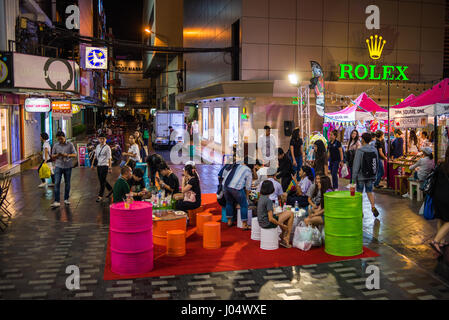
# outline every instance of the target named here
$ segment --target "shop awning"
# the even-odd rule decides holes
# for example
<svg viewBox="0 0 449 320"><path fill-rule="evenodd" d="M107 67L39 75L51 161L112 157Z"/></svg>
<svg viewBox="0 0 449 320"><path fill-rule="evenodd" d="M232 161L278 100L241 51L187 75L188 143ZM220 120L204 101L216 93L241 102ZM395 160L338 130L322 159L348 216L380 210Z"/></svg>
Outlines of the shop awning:
<svg viewBox="0 0 449 320"><path fill-rule="evenodd" d="M325 114L324 122L339 123L343 123L348 125L352 125L359 121L382 120L387 120L387 110L382 108L363 92L362 94L347 107L340 111Z"/></svg>

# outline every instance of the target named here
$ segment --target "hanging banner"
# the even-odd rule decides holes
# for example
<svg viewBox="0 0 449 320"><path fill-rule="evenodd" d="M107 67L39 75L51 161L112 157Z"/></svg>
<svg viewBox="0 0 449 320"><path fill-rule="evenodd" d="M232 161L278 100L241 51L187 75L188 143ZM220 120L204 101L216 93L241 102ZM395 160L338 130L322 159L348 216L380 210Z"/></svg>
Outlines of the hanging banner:
<svg viewBox="0 0 449 320"><path fill-rule="evenodd" d="M315 61L311 61L311 64L313 77L311 81L310 89L315 89L316 105L316 110L319 116L323 117L325 108L325 90L324 75L321 67L319 63Z"/></svg>
<svg viewBox="0 0 449 320"><path fill-rule="evenodd" d="M394 127L403 129L410 128L422 128L427 126L428 122L428 118L427 116L424 116L420 117L415 117L395 118L394 121Z"/></svg>
<svg viewBox="0 0 449 320"><path fill-rule="evenodd" d="M407 107L398 109L392 108L390 108L390 117L393 118L413 117L426 116L432 116L434 115L434 111L433 104L432 106L414 107Z"/></svg>

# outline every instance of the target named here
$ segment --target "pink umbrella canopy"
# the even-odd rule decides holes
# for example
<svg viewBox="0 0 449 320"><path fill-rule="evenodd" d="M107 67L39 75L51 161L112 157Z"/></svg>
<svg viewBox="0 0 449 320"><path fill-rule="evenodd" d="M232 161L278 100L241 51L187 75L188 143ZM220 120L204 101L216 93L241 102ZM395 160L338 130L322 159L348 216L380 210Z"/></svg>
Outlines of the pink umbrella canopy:
<svg viewBox="0 0 449 320"><path fill-rule="evenodd" d="M325 114L325 122L353 122L361 120L372 120L378 116L382 117L386 117L387 110L382 108L369 97L364 91L360 96L356 99L347 107L339 111Z"/></svg>
<svg viewBox="0 0 449 320"><path fill-rule="evenodd" d="M399 109L402 108L407 107L412 100L416 98L417 97L413 94L410 94L410 95L403 100L403 101L398 104L394 106L391 106L391 108Z"/></svg>
<svg viewBox="0 0 449 320"><path fill-rule="evenodd" d="M414 99L404 106L417 107L433 105L437 103L441 103L445 101L449 100L449 79L446 78Z"/></svg>

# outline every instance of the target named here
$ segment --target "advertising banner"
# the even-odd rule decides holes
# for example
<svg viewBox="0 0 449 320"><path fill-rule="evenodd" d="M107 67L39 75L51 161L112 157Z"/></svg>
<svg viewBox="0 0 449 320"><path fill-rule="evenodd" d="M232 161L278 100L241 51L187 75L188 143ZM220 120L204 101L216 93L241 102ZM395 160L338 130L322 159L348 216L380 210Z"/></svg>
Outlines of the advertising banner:
<svg viewBox="0 0 449 320"><path fill-rule="evenodd" d="M108 67L108 52L107 48L93 47L86 47L85 58L85 68L88 69L101 69L106 70Z"/></svg>
<svg viewBox="0 0 449 320"><path fill-rule="evenodd" d="M316 110L318 115L322 117L324 116L325 106L325 91L324 74L322 69L319 63L315 61L311 61L311 63L313 78L311 79L311 83L310 89L315 89L316 105Z"/></svg>
<svg viewBox="0 0 449 320"><path fill-rule="evenodd" d="M82 167L86 166L86 157L88 157L87 149L87 145L85 144L77 144L78 154L78 164L81 168Z"/></svg>
<svg viewBox="0 0 449 320"><path fill-rule="evenodd" d="M51 101L47 98L27 98L24 103L26 112L34 113L37 112L43 112L45 113L50 111L51 109Z"/></svg>
<svg viewBox="0 0 449 320"><path fill-rule="evenodd" d="M14 87L13 74L13 57L12 53L8 52L0 52L0 88L10 88Z"/></svg>
<svg viewBox="0 0 449 320"><path fill-rule="evenodd" d="M410 128L422 128L427 126L428 122L428 117L426 116L422 116L424 117L415 117L395 118L394 121L394 127L403 129Z"/></svg>
<svg viewBox="0 0 449 320"><path fill-rule="evenodd" d="M19 88L42 89L60 91L79 91L79 87L78 83L79 79L79 67L76 62L57 58L52 58L29 55L24 54L14 53L13 63L14 81L14 87Z"/></svg>
<svg viewBox="0 0 449 320"><path fill-rule="evenodd" d="M70 118L72 115L72 106L70 101L53 101L52 104L52 114L54 118L59 118L63 117L66 118Z"/></svg>

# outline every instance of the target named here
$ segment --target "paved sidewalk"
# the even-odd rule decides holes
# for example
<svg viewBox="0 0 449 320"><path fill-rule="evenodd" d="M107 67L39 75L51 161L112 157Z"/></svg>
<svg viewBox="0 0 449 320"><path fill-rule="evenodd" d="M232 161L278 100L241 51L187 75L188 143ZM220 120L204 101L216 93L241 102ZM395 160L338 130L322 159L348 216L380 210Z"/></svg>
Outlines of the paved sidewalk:
<svg viewBox="0 0 449 320"><path fill-rule="evenodd" d="M379 253L381 257L318 265L179 276L115 281L102 281L109 224L109 203L95 203L98 185L96 171L86 168L77 168L73 170L71 205L55 209L49 208L53 198L53 190L36 188L39 182L36 172L31 170L13 178L9 199L13 215L6 233L0 233L0 299L233 299L424 299L449 299L449 285L433 272L437 266L436 256L427 244L434 234L435 222L425 220L416 213L419 207L417 202L383 193L376 194L381 215L376 223L370 212L368 199L364 198L364 245ZM203 193L215 192L219 166L209 165L198 165ZM81 270L81 289L76 291L66 290L65 283L67 275L65 271L68 265L78 265ZM365 284L367 265L378 265L381 273L380 290L367 290ZM114 168L114 174L108 178L112 184L118 176L118 168ZM182 165L174 166L176 172L180 177Z"/></svg>

